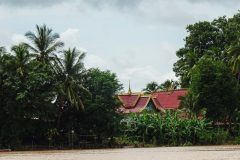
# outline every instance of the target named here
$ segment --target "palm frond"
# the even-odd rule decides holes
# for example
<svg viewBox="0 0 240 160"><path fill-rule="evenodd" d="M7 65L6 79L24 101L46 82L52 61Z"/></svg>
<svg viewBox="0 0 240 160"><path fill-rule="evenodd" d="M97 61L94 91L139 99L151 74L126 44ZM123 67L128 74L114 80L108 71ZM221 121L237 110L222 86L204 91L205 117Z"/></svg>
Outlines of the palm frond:
<svg viewBox="0 0 240 160"><path fill-rule="evenodd" d="M50 47L45 51L45 53L50 54L62 47L64 46L64 43L60 41L58 42L57 42Z"/></svg>
<svg viewBox="0 0 240 160"><path fill-rule="evenodd" d="M56 51L62 47L63 47L64 43L58 40L60 37L58 33L52 33L52 29L51 28L47 28L45 24L41 26L37 25L36 26L37 33L29 32L28 31L25 35L31 42L33 44L28 44L30 50L31 50L35 53L41 54L39 55L39 59L43 61L44 62L49 62L50 60L49 56Z"/></svg>

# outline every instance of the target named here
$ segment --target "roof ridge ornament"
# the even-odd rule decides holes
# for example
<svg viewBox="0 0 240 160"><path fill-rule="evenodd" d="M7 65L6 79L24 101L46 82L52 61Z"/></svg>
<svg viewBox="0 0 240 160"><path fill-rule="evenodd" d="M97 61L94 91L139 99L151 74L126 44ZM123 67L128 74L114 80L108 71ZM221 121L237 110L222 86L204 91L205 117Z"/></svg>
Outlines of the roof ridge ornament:
<svg viewBox="0 0 240 160"><path fill-rule="evenodd" d="M131 95L132 93L130 83L130 79L129 81L129 85L128 94Z"/></svg>

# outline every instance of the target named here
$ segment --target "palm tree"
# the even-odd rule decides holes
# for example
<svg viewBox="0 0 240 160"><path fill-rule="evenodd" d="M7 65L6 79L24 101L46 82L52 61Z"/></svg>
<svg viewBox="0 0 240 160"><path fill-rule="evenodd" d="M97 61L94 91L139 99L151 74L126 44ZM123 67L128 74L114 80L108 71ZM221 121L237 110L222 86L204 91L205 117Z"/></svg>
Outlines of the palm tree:
<svg viewBox="0 0 240 160"><path fill-rule="evenodd" d="M4 72L3 71L3 60L4 54L6 51L5 47L0 47L0 73Z"/></svg>
<svg viewBox="0 0 240 160"><path fill-rule="evenodd" d="M230 46L229 50L228 48L228 53L230 56L230 63L232 71L236 76L237 73L238 82L239 84L240 76L240 45L238 42L237 44Z"/></svg>
<svg viewBox="0 0 240 160"><path fill-rule="evenodd" d="M14 54L13 60L14 66L15 68L16 66L16 72L21 76L23 76L25 71L24 69L28 62L29 62L30 58L29 49L28 51L28 46L24 44L18 44L20 45L16 45L11 48L11 50Z"/></svg>
<svg viewBox="0 0 240 160"><path fill-rule="evenodd" d="M58 129L59 126L61 115L65 107L69 105L74 107L77 109L84 109L84 106L82 101L81 96L82 91L87 91L83 86L81 83L82 77L83 79L84 67L83 62L82 62L85 56L85 53L83 53L79 52L76 48L70 49L63 51L64 55L63 59L58 59L57 63L55 65L55 69L58 74L60 79L60 83L58 89L58 93L57 102L59 106L59 114L58 118L57 127Z"/></svg>
<svg viewBox="0 0 240 160"><path fill-rule="evenodd" d="M1 46L0 49L0 55L5 52L6 52L6 51L5 47Z"/></svg>
<svg viewBox="0 0 240 160"><path fill-rule="evenodd" d="M159 90L159 86L158 83L153 81L153 82L148 83L146 86L147 87L143 89L144 92L148 94L155 92Z"/></svg>
<svg viewBox="0 0 240 160"><path fill-rule="evenodd" d="M179 85L180 84L176 81L171 80L167 80L159 86L160 89L164 91L168 91L177 89L177 88Z"/></svg>
<svg viewBox="0 0 240 160"><path fill-rule="evenodd" d="M46 25L41 26L37 25L36 26L37 32L35 33L31 32L27 32L25 35L31 42L33 44L25 44L28 45L29 49L33 51L38 60L44 63L48 63L53 57L52 54L59 49L64 46L64 43L57 40L60 38L59 34L55 33L53 33L52 29L46 27Z"/></svg>
<svg viewBox="0 0 240 160"><path fill-rule="evenodd" d="M5 47L0 47L0 87L1 87L3 82L2 79L4 71L4 58L6 50ZM1 96L1 92L0 94Z"/></svg>

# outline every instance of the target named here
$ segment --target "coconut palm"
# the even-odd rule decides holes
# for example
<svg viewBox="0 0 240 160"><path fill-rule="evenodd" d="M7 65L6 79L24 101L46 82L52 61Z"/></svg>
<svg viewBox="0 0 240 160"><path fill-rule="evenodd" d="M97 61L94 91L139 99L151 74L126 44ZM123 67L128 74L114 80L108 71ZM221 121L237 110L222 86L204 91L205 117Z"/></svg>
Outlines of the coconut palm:
<svg viewBox="0 0 240 160"><path fill-rule="evenodd" d="M60 77L62 82L61 86L62 94L67 97L67 99L71 104L73 106L77 108L77 109L81 108L83 109L84 107L81 99L80 98L79 91L83 89L85 90L81 83L82 76L84 72L84 67L83 60L85 56L85 53L82 53L75 48L71 49L70 48L67 50L63 51L64 55L64 58L59 60L57 64L57 70L61 77Z"/></svg>
<svg viewBox="0 0 240 160"><path fill-rule="evenodd" d="M5 47L1 46L0 49L0 55L6 51Z"/></svg>
<svg viewBox="0 0 240 160"><path fill-rule="evenodd" d="M20 45L16 45L11 48L11 52L12 51L14 55L13 59L14 67L16 67L16 72L21 76L23 76L25 71L24 69L28 62L29 62L30 58L29 49L28 51L28 46L24 44L18 44Z"/></svg>
<svg viewBox="0 0 240 160"><path fill-rule="evenodd" d="M146 86L147 87L143 89L144 92L148 94L155 92L159 90L159 86L158 83L153 81L153 82L148 83Z"/></svg>
<svg viewBox="0 0 240 160"><path fill-rule="evenodd" d="M53 33L52 29L46 27L46 25L41 26L37 25L36 26L37 32L35 33L31 32L27 32L25 35L31 42L33 44L27 44L30 50L32 50L35 54L38 60L44 63L48 63L53 57L54 52L59 50L60 48L64 46L64 43L57 40L60 38L59 34L55 33Z"/></svg>
<svg viewBox="0 0 240 160"><path fill-rule="evenodd" d="M0 47L0 86L2 86L2 82L3 84L2 79L4 71L4 59L5 51L6 53L5 47Z"/></svg>
<svg viewBox="0 0 240 160"><path fill-rule="evenodd" d="M238 77L238 82L239 84L240 76L240 43L237 43L237 44L230 46L229 50L228 48L228 53L230 56L230 63L232 70L232 71L235 75L236 73Z"/></svg>
<svg viewBox="0 0 240 160"><path fill-rule="evenodd" d="M83 72L84 74L84 69L83 60L85 56L85 53L83 53L79 52L76 48L70 49L63 51L64 54L63 59L58 59L57 63L55 65L55 69L58 74L60 79L60 83L58 89L58 93L57 102L59 106L59 114L58 118L57 127L59 127L59 126L61 115L65 107L69 106L69 105L74 107L77 109L84 109L84 106L82 100L81 94L83 91L87 91L83 86L81 83Z"/></svg>
<svg viewBox="0 0 240 160"><path fill-rule="evenodd" d="M171 80L167 80L159 86L160 89L164 91L170 91L176 89L177 89L177 88L179 85L180 84L176 81Z"/></svg>
<svg viewBox="0 0 240 160"><path fill-rule="evenodd" d="M5 47L0 47L0 73L4 72L3 71L3 58L4 54L6 51Z"/></svg>

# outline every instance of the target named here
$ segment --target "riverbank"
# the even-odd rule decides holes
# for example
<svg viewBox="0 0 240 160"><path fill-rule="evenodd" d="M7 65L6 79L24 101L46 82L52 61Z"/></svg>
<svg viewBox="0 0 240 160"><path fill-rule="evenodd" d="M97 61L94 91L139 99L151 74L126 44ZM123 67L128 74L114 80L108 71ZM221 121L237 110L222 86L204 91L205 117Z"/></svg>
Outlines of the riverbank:
<svg viewBox="0 0 240 160"><path fill-rule="evenodd" d="M130 160L134 159L141 160L158 159L177 160L181 159L186 160L217 160L221 159L226 160L235 160L240 159L240 146L236 145L231 145L227 146L202 146L180 147L167 147L145 148L133 148L111 149L101 149L79 150L69 150L37 151L10 152L2 153L0 155L0 160L17 160L21 159L28 160L40 160L44 159L53 160L75 160L79 159L84 160Z"/></svg>
<svg viewBox="0 0 240 160"><path fill-rule="evenodd" d="M0 149L0 152L11 152L13 150L9 149Z"/></svg>

